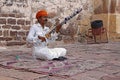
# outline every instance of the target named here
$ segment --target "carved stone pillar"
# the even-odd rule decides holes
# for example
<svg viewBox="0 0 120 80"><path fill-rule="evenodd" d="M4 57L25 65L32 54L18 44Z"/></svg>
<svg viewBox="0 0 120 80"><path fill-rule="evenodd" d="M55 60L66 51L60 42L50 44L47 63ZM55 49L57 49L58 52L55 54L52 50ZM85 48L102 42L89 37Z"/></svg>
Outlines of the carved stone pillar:
<svg viewBox="0 0 120 80"><path fill-rule="evenodd" d="M103 0L103 13L109 13L107 12L114 13L115 13L116 5L116 0Z"/></svg>
<svg viewBox="0 0 120 80"><path fill-rule="evenodd" d="M110 13L115 13L116 11L115 12L116 6L116 0L111 0L110 5Z"/></svg>
<svg viewBox="0 0 120 80"><path fill-rule="evenodd" d="M108 13L109 9L108 11L108 4L109 0L102 0L103 2L103 13Z"/></svg>
<svg viewBox="0 0 120 80"><path fill-rule="evenodd" d="M116 12L119 13L120 13L120 0L117 0L116 5Z"/></svg>

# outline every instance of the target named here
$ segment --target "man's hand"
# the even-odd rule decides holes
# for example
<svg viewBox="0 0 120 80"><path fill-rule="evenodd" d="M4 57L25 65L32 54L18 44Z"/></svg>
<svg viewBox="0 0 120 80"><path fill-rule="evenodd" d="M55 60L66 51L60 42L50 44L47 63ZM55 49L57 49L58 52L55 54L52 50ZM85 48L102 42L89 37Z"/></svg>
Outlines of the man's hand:
<svg viewBox="0 0 120 80"><path fill-rule="evenodd" d="M42 42L46 41L45 37L39 36L38 37Z"/></svg>
<svg viewBox="0 0 120 80"><path fill-rule="evenodd" d="M61 25L58 25L57 24L56 29L57 34L60 30L62 26Z"/></svg>
<svg viewBox="0 0 120 80"><path fill-rule="evenodd" d="M47 38L51 37L51 34L47 33L48 34L45 34L46 39Z"/></svg>

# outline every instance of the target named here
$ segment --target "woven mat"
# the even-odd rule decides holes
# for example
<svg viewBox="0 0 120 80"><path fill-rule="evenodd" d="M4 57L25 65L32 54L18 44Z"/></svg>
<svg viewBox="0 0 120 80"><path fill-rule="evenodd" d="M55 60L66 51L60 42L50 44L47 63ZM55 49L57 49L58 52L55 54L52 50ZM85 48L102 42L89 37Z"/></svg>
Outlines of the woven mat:
<svg viewBox="0 0 120 80"><path fill-rule="evenodd" d="M90 70L94 69L103 65L101 62L93 60L88 60L72 59L68 58L67 60L63 61L48 61L34 60L31 55L25 54L18 54L17 57L18 55L20 59L18 61L16 58L16 53L15 55L11 54L10 54L8 55L7 55L1 58L0 61L0 65L4 67L15 69L19 70L23 70L33 72L42 74L55 75L68 76L72 76L78 74L82 72L85 72L86 70Z"/></svg>

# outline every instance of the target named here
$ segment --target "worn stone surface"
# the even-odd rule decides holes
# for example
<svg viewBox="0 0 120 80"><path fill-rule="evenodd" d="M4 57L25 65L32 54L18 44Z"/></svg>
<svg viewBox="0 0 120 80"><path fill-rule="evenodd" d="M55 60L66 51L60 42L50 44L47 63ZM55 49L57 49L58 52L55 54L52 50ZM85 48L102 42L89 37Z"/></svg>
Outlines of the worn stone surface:
<svg viewBox="0 0 120 80"><path fill-rule="evenodd" d="M77 67L80 69L76 71L78 72L77 74L73 74L77 72L74 70L72 69L68 71L67 72L68 73L73 75L69 76L69 77L60 75L58 76L55 75L51 76L48 75L43 73L39 74L31 72L18 70L10 69L6 69L5 67L1 66L0 67L0 79L3 80L7 79L10 80L50 80L48 79L53 80L119 80L120 78L120 57L119 59L120 55L120 42L111 42L104 44L83 44L79 43L69 44L64 44L63 42L57 41L54 46L55 47L63 47L67 49L68 51L66 58L67 56L69 61L70 60L74 62L76 60L80 61L80 64L77 64ZM9 55L8 58L6 55L11 54L19 54L23 53L28 54L28 52L31 56L31 48L27 48L27 46L25 45L23 46L16 46L0 48L0 61L8 59ZM58 63L54 65L56 65L60 66L60 64ZM63 73L65 76L66 72L64 72ZM6 56L5 58L2 57ZM90 65L93 64L95 65ZM32 67L32 64L31 65Z"/></svg>
<svg viewBox="0 0 120 80"><path fill-rule="evenodd" d="M105 76L100 79L101 80L119 80L120 78L120 76L112 76L108 75L110 76Z"/></svg>
<svg viewBox="0 0 120 80"><path fill-rule="evenodd" d="M1 72L0 70L0 80L34 80L36 78L43 77L47 75L33 74L35 73L25 72L15 70L9 69L0 68Z"/></svg>

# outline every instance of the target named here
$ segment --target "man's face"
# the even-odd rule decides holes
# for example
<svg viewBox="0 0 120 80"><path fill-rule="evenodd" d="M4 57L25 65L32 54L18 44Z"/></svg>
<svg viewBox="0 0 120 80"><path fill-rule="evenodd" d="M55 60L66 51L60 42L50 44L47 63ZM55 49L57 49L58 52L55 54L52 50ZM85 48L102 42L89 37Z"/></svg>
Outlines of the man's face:
<svg viewBox="0 0 120 80"><path fill-rule="evenodd" d="M41 16L38 20L38 22L42 24L46 24L47 22L47 18L49 17L45 16Z"/></svg>

